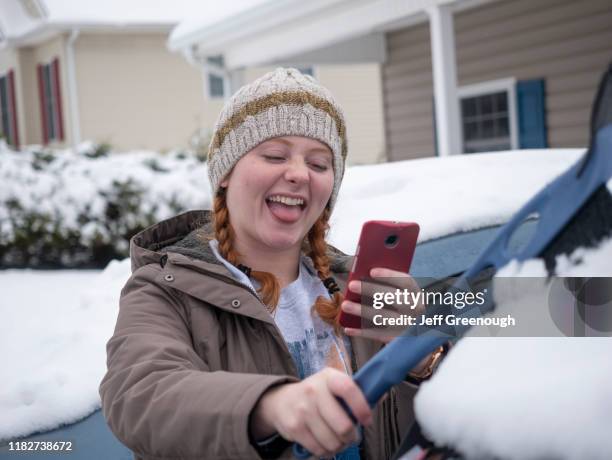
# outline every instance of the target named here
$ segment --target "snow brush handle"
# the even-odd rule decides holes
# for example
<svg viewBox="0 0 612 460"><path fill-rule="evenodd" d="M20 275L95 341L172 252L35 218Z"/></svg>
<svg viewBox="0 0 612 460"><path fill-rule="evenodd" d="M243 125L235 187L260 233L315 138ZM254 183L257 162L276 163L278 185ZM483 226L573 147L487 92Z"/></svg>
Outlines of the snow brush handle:
<svg viewBox="0 0 612 460"><path fill-rule="evenodd" d="M396 338L388 344L363 366L354 376L354 381L362 391L370 407L374 407L379 400L392 386L404 381L407 373L417 365L426 356L448 341L449 339L438 335L411 336L403 335ZM296 442L293 446L293 454L296 459L304 460L312 456L309 451ZM337 397L337 399L356 425L357 421L344 401Z"/></svg>

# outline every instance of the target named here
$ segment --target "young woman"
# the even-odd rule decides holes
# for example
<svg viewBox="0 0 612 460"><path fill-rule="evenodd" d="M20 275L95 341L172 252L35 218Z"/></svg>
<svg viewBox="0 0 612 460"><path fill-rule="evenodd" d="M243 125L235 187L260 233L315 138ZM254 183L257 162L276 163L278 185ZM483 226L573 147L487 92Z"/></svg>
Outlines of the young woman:
<svg viewBox="0 0 612 460"><path fill-rule="evenodd" d="M249 459L265 457L291 456L290 442L297 441L319 457L382 459L391 457L411 417L412 399L416 386L406 383L395 388L372 410L350 376L383 346L381 342L361 336L360 330L344 330L337 323L341 308L359 315L359 305L343 302L342 293L352 259L325 243L325 235L342 179L347 150L345 121L341 109L328 90L295 69L277 69L239 90L225 106L216 125L209 152L208 171L214 198L212 211L194 211L166 220L136 235L131 242L132 276L123 289L116 329L107 346L108 370L100 386L103 412L113 433L140 458L163 459ZM392 289L415 286L410 276L381 268L373 271L372 277L393 277ZM335 397L343 399L362 426L357 430ZM432 362L423 362L423 369L430 369ZM360 293L360 282L350 288Z"/></svg>

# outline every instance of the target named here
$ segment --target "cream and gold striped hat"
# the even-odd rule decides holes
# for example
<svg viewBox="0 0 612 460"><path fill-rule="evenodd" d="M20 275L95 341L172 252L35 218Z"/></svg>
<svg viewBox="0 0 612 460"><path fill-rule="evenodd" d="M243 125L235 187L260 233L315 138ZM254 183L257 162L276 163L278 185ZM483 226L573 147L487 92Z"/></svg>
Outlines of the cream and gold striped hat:
<svg viewBox="0 0 612 460"><path fill-rule="evenodd" d="M208 153L208 173L213 193L216 195L220 183L241 157L259 144L271 138L283 136L302 136L312 138L324 143L333 151L334 185L330 201L330 210L334 206L343 176L347 152L346 127L343 111L330 92L318 83L315 79L292 68L278 68L238 90L224 106L216 123Z"/></svg>

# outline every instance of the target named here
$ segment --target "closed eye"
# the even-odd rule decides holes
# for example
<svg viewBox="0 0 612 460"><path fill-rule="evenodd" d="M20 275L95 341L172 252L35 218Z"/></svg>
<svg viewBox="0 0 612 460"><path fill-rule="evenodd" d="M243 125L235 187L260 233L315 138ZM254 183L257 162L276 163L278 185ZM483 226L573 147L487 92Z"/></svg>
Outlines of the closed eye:
<svg viewBox="0 0 612 460"><path fill-rule="evenodd" d="M263 156L266 160L275 161L283 161L285 158L283 156L267 155L263 155Z"/></svg>
<svg viewBox="0 0 612 460"><path fill-rule="evenodd" d="M329 168L327 164L320 164L312 163L312 167L317 170L320 171L325 171Z"/></svg>

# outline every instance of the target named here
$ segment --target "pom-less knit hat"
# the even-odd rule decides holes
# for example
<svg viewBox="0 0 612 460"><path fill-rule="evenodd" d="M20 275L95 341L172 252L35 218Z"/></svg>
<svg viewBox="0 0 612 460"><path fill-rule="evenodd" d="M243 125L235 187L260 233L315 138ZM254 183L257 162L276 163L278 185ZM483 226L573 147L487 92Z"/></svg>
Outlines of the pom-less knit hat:
<svg viewBox="0 0 612 460"><path fill-rule="evenodd" d="M334 185L330 200L330 210L334 206L344 172L347 150L346 129L343 111L329 91L318 83L315 79L292 68L278 68L238 90L224 106L216 123L208 153L208 173L213 193L216 196L220 183L242 156L261 143L269 139L282 136L302 136L312 138L322 142L329 147L333 155Z"/></svg>

